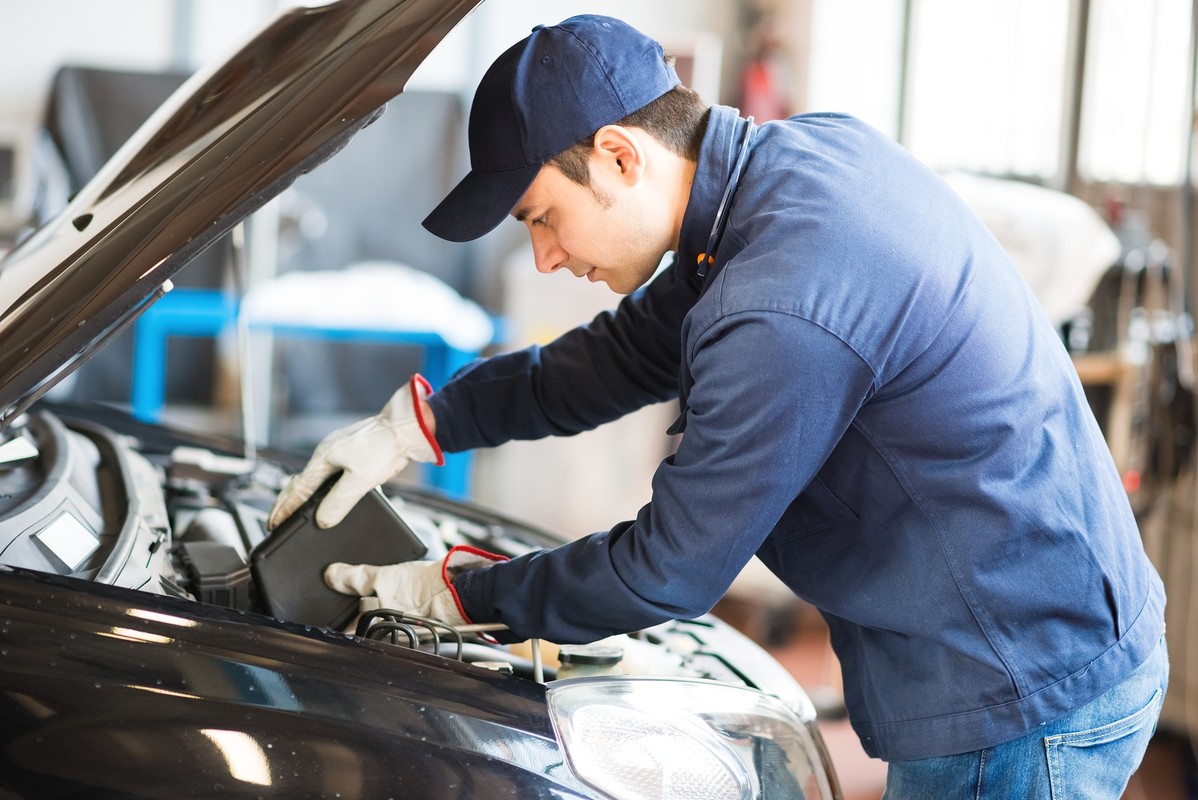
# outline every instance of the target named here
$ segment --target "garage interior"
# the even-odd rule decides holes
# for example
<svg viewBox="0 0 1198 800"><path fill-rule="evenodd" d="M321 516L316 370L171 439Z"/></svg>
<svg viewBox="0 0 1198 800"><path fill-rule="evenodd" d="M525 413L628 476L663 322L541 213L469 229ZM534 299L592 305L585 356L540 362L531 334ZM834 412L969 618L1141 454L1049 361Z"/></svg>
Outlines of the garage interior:
<svg viewBox="0 0 1198 800"><path fill-rule="evenodd" d="M1172 675L1158 731L1125 798L1198 798L1198 655L1190 643L1196 605L1198 458L1195 448L1195 170L1198 3L1181 0L976 0L660 0L655 3L487 0L438 47L384 114L323 167L304 177L180 273L173 293L53 391L56 399L93 400L129 409L143 420L244 438L253 446L306 453L328 432L381 407L402 377L421 370L436 387L473 357L545 342L619 301L608 288L536 273L523 229L512 222L468 245L449 244L424 231L419 223L466 169L466 117L473 88L492 58L534 26L591 11L620 17L656 37L677 57L682 79L710 101L737 107L760 122L815 110L852 112L900 142L951 181L1008 250L1059 329L1112 451L1150 556L1166 582ZM167 96L200 66L242 42L255 28L296 3L279 0L43 0L37 4L0 1L0 252L59 211ZM632 516L649 498L650 476L675 443L664 432L676 416L667 403L570 439L515 443L451 459L441 471L412 469L408 478L555 530L581 536ZM842 714L838 668L822 620L754 561L715 612L762 644L796 675L823 713L823 728L848 800L880 798L886 766L865 756Z"/></svg>

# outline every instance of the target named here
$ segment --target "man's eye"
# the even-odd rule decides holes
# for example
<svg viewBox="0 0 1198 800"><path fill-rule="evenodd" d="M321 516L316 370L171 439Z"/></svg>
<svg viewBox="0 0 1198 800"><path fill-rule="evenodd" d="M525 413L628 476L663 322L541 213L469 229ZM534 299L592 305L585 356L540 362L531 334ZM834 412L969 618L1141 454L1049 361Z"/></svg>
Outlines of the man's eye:
<svg viewBox="0 0 1198 800"><path fill-rule="evenodd" d="M545 225L547 218L547 214L544 214L532 220L531 225Z"/></svg>

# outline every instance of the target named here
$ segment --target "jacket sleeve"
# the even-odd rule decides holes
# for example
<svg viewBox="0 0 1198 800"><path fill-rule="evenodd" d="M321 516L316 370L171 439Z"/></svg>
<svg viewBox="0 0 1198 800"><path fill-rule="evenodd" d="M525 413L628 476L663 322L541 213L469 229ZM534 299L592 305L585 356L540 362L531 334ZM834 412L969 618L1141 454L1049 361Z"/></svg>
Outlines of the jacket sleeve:
<svg viewBox="0 0 1198 800"><path fill-rule="evenodd" d="M676 396L682 319L698 297L699 285L694 278L680 277L677 270L668 266L646 286L622 300L615 310L602 313L589 323L567 332L552 343L478 360L466 366L430 398L436 422L436 436L442 449L453 453L514 440L578 434L646 406Z"/></svg>
<svg viewBox="0 0 1198 800"><path fill-rule="evenodd" d="M640 629L674 618L692 618L710 610L812 479L872 391L874 374L849 346L819 326L787 313L756 312L728 317L703 335L689 361L695 382L687 400L685 432L675 455L663 462L654 476L652 499L632 521L561 546L459 576L454 583L471 620L507 623L513 640L536 636L561 643L588 642L615 633Z"/></svg>

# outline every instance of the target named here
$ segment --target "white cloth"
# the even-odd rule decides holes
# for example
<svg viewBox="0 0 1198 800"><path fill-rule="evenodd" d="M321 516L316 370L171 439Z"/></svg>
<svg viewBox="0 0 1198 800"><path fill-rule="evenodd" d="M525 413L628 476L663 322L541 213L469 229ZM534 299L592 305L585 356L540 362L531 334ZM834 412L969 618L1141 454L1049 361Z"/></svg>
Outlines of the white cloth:
<svg viewBox="0 0 1198 800"><path fill-rule="evenodd" d="M1121 254L1120 240L1098 213L1081 199L1061 192L1018 181L959 173L945 176L946 180L970 206L1012 258L1052 322L1059 325L1077 315L1088 302L1104 273L1116 263Z"/></svg>
<svg viewBox="0 0 1198 800"><path fill-rule="evenodd" d="M463 351L479 351L492 341L494 331L490 317L475 303L463 297L435 276L398 263L382 261L356 263L341 270L291 271L262 283L248 292L243 302L243 310L251 324L260 323L287 324L361 330L432 332L439 334L450 346Z"/></svg>

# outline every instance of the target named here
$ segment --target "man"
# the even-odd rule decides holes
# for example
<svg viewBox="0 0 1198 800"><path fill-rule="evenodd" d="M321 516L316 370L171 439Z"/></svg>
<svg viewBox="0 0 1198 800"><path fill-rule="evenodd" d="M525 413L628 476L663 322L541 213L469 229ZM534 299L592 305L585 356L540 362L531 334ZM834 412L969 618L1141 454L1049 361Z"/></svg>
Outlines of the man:
<svg viewBox="0 0 1198 800"><path fill-rule="evenodd" d="M1112 461L1060 339L999 245L953 191L891 141L846 115L806 115L756 126L728 107L707 107L679 81L657 43L615 19L586 15L536 30L497 59L479 85L470 115L471 172L424 222L433 233L456 242L476 239L511 214L528 228L540 272L568 271L628 294L618 307L552 343L475 362L434 393L417 375L378 415L327 437L278 499L269 523L276 526L337 469L345 472L319 508L319 523L332 525L371 487L390 478L410 460L438 461L441 453L590 429L650 403L678 397L680 445L655 473L652 499L634 519L562 546L507 561L475 550L455 550L443 561L388 566L330 565L325 579L341 592L378 595L384 604L454 622L502 621L512 638L583 642L709 611L753 554L826 617L844 673L846 706L867 753L889 761L888 798L1046 797L1068 779L1073 797L1116 797L1137 765L1155 724L1167 678L1161 582L1146 557Z"/></svg>

